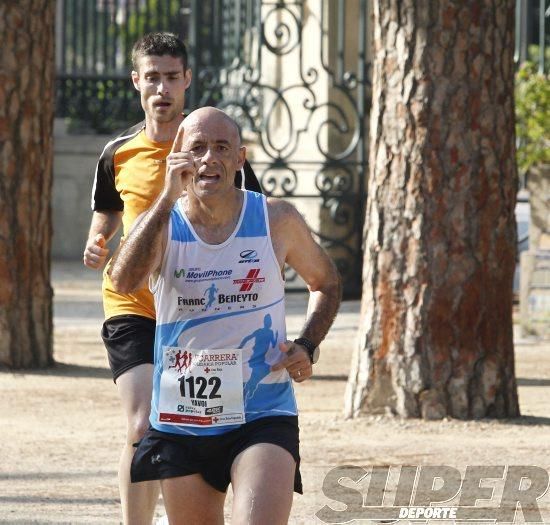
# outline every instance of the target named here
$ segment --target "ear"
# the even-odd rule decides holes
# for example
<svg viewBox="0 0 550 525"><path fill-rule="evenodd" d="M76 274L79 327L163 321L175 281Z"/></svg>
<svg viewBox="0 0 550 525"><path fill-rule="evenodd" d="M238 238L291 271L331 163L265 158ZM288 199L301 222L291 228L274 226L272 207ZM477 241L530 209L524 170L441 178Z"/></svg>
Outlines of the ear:
<svg viewBox="0 0 550 525"><path fill-rule="evenodd" d="M192 70L189 68L185 71L184 76L184 86L185 91L189 87L192 80Z"/></svg>
<svg viewBox="0 0 550 525"><path fill-rule="evenodd" d="M244 165L246 158L246 147L242 146L239 148L238 159L237 170L240 170Z"/></svg>
<svg viewBox="0 0 550 525"><path fill-rule="evenodd" d="M139 82L139 74L138 72L133 70L131 73L131 77L134 87L137 91L140 91Z"/></svg>

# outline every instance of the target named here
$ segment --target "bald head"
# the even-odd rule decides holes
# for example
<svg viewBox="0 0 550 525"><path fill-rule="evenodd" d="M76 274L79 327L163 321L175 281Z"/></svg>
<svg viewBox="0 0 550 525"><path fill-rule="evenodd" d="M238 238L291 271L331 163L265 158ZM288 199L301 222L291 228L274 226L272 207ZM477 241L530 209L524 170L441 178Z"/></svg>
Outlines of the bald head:
<svg viewBox="0 0 550 525"><path fill-rule="evenodd" d="M235 146L239 147L241 144L240 130L236 122L228 115L223 111L214 107L207 106L198 109L192 112L184 119L183 126L185 132L198 131L217 129L226 134L226 138Z"/></svg>
<svg viewBox="0 0 550 525"><path fill-rule="evenodd" d="M213 107L204 107L194 111L184 118L174 142L172 152L184 152L192 157L196 172L193 178L193 189L196 196L206 196L221 195L228 190L234 191L235 172L241 169L245 161L246 153L246 148L241 145L239 129L235 121L222 111Z"/></svg>

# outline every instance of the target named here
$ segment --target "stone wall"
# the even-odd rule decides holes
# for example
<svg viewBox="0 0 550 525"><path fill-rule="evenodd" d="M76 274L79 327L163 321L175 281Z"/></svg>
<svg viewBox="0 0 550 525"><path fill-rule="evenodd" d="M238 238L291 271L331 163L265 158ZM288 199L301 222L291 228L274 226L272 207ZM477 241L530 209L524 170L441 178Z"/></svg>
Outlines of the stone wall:
<svg viewBox="0 0 550 525"><path fill-rule="evenodd" d="M91 219L91 192L97 159L110 137L94 135L70 135L66 132L63 119L56 119L54 130L54 172L52 198L52 215L53 227L52 258L57 259L81 259Z"/></svg>
<svg viewBox="0 0 550 525"><path fill-rule="evenodd" d="M521 324L524 335L550 336L550 165L541 165L531 169L528 177L527 188L529 192L530 209L529 249L521 254L520 305Z"/></svg>

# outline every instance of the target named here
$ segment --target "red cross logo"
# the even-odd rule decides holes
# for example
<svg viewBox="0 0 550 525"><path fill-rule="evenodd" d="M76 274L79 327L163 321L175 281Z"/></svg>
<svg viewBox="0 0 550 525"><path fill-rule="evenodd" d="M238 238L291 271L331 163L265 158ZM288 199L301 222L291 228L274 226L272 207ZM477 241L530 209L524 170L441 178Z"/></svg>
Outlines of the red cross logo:
<svg viewBox="0 0 550 525"><path fill-rule="evenodd" d="M250 291L254 283L261 283L265 281L265 278L259 277L260 269L250 269L246 277L242 279L237 279L232 282L235 284L241 284L240 290L241 292Z"/></svg>
<svg viewBox="0 0 550 525"><path fill-rule="evenodd" d="M210 369L207 367L204 369L205 373L208 373L212 370Z"/></svg>

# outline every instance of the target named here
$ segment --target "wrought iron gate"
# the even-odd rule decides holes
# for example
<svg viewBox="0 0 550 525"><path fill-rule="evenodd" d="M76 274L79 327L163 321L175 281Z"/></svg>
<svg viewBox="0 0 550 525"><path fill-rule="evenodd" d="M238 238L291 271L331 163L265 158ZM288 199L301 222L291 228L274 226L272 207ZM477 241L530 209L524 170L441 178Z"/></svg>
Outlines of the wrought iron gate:
<svg viewBox="0 0 550 525"><path fill-rule="evenodd" d="M266 193L290 199L305 216L317 237L336 263L343 277L345 295L360 296L362 257L361 252L366 173L366 136L370 91L367 56L367 0L133 0L95 0L95 11L101 6L103 21L93 23L88 35L79 37L75 21L72 30L66 29L62 51L70 53L57 62L73 65L73 71L60 71L58 94L58 114L67 115L75 100L73 92L81 93L74 107L78 115L104 113L117 121L139 119L140 110L129 80L128 52L135 35L148 30L170 30L179 34L189 45L194 78L187 98L190 108L209 104L222 107L240 123L249 152L249 157ZM65 14L76 13L79 4L92 20L91 2L80 0L60 0ZM99 40L111 47L115 57L93 51ZM287 279L290 288L303 286L289 273ZM79 60L79 50L91 58ZM96 70L85 69L86 59Z"/></svg>
<svg viewBox="0 0 550 525"><path fill-rule="evenodd" d="M346 296L359 296L361 276L361 237L366 171L366 129L369 94L367 67L367 0L260 1L252 0L207 2L195 0L191 8L190 39L196 83L190 96L194 107L215 103L233 115L240 124L248 141L254 167L266 192L293 201L304 214L315 234L336 262L343 276ZM207 19L213 33L200 31ZM287 281L292 282L295 276L288 274Z"/></svg>

